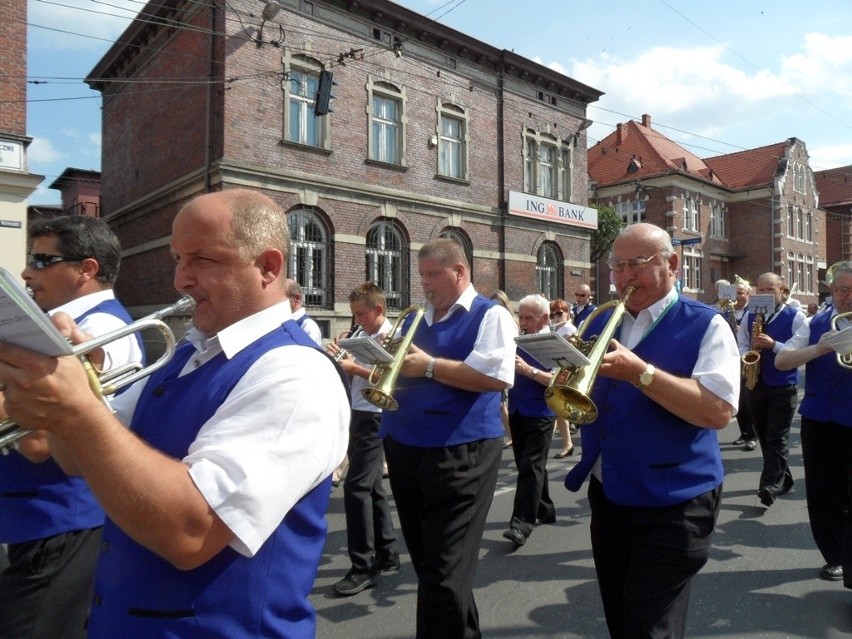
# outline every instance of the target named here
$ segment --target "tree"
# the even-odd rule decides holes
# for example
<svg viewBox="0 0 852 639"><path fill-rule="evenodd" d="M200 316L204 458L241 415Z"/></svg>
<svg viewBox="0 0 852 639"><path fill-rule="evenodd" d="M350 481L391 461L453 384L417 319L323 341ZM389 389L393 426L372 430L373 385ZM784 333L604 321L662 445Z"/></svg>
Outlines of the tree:
<svg viewBox="0 0 852 639"><path fill-rule="evenodd" d="M606 255L610 249L616 237L625 225L621 217L615 213L614 208L603 206L592 206L598 210L598 229L592 233L590 247L590 262L594 264Z"/></svg>

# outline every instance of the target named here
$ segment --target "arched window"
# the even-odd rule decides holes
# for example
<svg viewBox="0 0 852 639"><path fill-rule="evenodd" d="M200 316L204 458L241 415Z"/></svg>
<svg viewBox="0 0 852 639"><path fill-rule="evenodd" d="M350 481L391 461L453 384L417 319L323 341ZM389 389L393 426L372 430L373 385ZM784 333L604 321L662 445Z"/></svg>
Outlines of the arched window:
<svg viewBox="0 0 852 639"><path fill-rule="evenodd" d="M333 308L333 290L331 278L333 249L330 230L324 219L311 210L303 208L288 213L288 222L291 238L291 247L289 261L289 277L297 281L303 288L303 304L309 308Z"/></svg>
<svg viewBox="0 0 852 639"><path fill-rule="evenodd" d="M560 248L553 242L544 242L539 248L537 258L536 270L539 292L549 300L564 297L564 270L563 265L564 261Z"/></svg>
<svg viewBox="0 0 852 639"><path fill-rule="evenodd" d="M380 220L368 229L366 240L366 279L373 282L382 289L385 294L388 310L401 311L409 305L410 296L408 271L409 257L408 244L402 231L390 220Z"/></svg>
<svg viewBox="0 0 852 639"><path fill-rule="evenodd" d="M471 282L473 282L473 250L472 243L467 233L461 229L453 227L445 228L440 234L439 237L453 240L462 246L469 265L470 271Z"/></svg>

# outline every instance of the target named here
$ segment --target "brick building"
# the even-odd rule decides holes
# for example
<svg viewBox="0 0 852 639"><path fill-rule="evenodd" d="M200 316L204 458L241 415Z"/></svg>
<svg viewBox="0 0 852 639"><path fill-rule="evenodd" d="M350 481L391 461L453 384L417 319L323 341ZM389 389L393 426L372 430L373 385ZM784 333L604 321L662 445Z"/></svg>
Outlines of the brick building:
<svg viewBox="0 0 852 639"><path fill-rule="evenodd" d="M103 93L102 215L114 226L126 250L118 294L138 313L174 299L168 241L173 215L188 198L205 191L241 187L259 188L285 207L293 239L288 274L302 284L309 310L329 336L349 325L348 291L367 278L377 282L387 293L391 312L422 301L414 256L421 245L441 235L460 240L471 259L474 284L484 294L503 287L513 300L535 291L554 298L589 277L589 239L597 213L587 208L586 107L602 93L509 51L494 48L388 1L288 0L263 5L253 0L216 1L160 0L149 3L89 75L88 84ZM334 74L330 115L313 114L322 71Z"/></svg>
<svg viewBox="0 0 852 639"><path fill-rule="evenodd" d="M3 104L0 110L0 244L4 248L0 253L0 266L16 275L23 270L26 246L26 198L35 191L44 177L28 173L26 151L32 139L26 135L27 9L27 0L4 0L0 5L0 41L3 45L0 49L0 77L3 77Z"/></svg>
<svg viewBox="0 0 852 639"><path fill-rule="evenodd" d="M841 260L852 260L852 165L833 169L816 171L814 175L817 189L820 196L820 208L826 210L826 261L829 266ZM829 294L824 284L821 288L821 297Z"/></svg>
<svg viewBox="0 0 852 639"><path fill-rule="evenodd" d="M588 150L589 174L596 203L613 207L627 223L646 221L667 229L681 256L681 283L685 294L708 303L715 298L714 282L722 278L733 281L735 274L754 282L759 274L770 270L782 276L803 304L818 300L820 272L826 268L826 241L825 212L818 208L818 197L804 142L794 138L764 147L703 159L699 158L652 128L650 115L643 115L642 120L618 124L616 131ZM605 265L597 266L599 299L608 297L608 276Z"/></svg>

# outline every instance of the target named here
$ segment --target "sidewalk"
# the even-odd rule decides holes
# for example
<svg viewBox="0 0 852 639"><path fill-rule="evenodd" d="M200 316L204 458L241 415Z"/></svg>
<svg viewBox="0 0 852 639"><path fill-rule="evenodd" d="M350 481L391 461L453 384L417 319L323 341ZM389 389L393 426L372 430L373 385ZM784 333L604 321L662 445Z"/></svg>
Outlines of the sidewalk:
<svg viewBox="0 0 852 639"><path fill-rule="evenodd" d="M719 433L726 473L723 501L710 560L693 584L687 636L709 639L760 638L832 639L852 636L852 591L844 589L841 583L821 581L816 575L823 562L811 539L805 508L798 415L792 429L790 463L796 483L792 492L779 498L768 511L756 498L757 482L762 464L759 450L746 453L729 445L739 436L735 421ZM557 505L557 524L538 527L525 545L513 552L511 543L501 537L511 513L515 475L510 451L505 451L494 499L480 553L476 597L485 638L514 639L545 637L600 639L607 637L590 551L588 504L584 489L574 495L561 486L567 469L576 461L580 446L572 459L549 461L551 495ZM416 589L416 581L401 540L403 567L398 574L384 577L374 588L348 598L335 597L330 586L349 570L341 487L333 491L329 517L329 536L312 598L318 613L318 639L400 639L413 637ZM553 453L559 451L560 441L554 440Z"/></svg>

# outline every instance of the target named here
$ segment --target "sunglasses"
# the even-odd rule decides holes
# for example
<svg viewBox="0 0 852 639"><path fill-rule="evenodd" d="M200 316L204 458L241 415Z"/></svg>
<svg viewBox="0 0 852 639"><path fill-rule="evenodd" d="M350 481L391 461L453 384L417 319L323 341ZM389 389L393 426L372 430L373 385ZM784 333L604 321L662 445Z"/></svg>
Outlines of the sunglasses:
<svg viewBox="0 0 852 639"><path fill-rule="evenodd" d="M37 253L27 255L26 265L29 267L36 270L41 270L59 262L80 262L87 258L66 257L66 256Z"/></svg>
<svg viewBox="0 0 852 639"><path fill-rule="evenodd" d="M556 312L550 313L550 318L561 317L563 314L564 316L564 311L558 311Z"/></svg>

